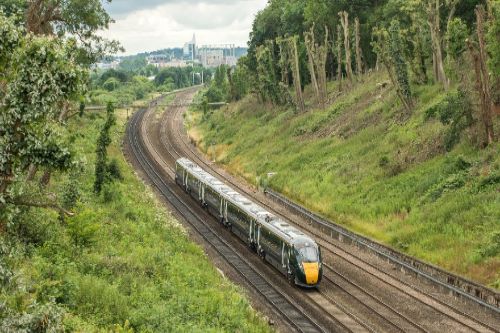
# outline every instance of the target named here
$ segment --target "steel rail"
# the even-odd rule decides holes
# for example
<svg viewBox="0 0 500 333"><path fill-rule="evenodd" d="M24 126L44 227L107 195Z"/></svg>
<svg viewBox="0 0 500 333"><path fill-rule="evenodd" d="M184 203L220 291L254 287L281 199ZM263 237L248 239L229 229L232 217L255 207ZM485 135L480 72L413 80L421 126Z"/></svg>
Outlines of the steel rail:
<svg viewBox="0 0 500 333"><path fill-rule="evenodd" d="M127 128L127 132L128 142L136 159L149 179L160 192L193 227L224 259L242 275L245 280L249 283L294 327L301 332L324 332L325 330L318 325L312 319L293 304L288 297L274 287L250 264L234 250L234 248L207 226L203 219L170 188L149 160L146 154L145 149L140 142L136 130L144 114L145 110L141 110L134 115Z"/></svg>

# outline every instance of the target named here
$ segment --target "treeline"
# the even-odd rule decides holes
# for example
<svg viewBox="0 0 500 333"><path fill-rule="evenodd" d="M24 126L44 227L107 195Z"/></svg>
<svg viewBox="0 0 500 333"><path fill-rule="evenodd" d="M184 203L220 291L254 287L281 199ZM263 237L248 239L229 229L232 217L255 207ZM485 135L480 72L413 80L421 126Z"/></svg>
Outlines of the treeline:
<svg viewBox="0 0 500 333"><path fill-rule="evenodd" d="M210 72L200 67L170 68L159 69L152 65L148 65L144 58L139 57L131 58L120 64L119 69L110 69L103 72L94 74L92 80L92 90L89 95L89 104L105 105L110 102L118 106L130 105L134 101L146 97L148 93L157 92L162 93L190 86L194 84L201 84L201 75L202 71L210 79Z"/></svg>
<svg viewBox="0 0 500 333"><path fill-rule="evenodd" d="M386 72L401 104L402 118L408 118L418 103L414 90L420 85L437 84L448 94L441 107L432 114L453 127L449 147L453 146L461 131L477 123L482 127L482 132L478 134L478 141L485 146L496 140L493 123L494 110L500 106L500 30L499 26L500 2L479 0L462 1L458 0L361 0L345 1L323 0L311 1L271 0L265 9L256 16L250 37L248 56L240 59L237 68L225 73L226 80L215 80L224 84L216 86L226 92L227 99L237 100L249 92L255 94L263 102L268 102L278 105L292 105L298 110L305 111L304 86L310 85L315 96L316 106L325 107L332 101L327 88L328 82L335 81L340 90L348 90L357 82L362 81L364 73L382 70ZM245 80L239 81L241 72L245 74ZM212 88L211 95L218 89Z"/></svg>

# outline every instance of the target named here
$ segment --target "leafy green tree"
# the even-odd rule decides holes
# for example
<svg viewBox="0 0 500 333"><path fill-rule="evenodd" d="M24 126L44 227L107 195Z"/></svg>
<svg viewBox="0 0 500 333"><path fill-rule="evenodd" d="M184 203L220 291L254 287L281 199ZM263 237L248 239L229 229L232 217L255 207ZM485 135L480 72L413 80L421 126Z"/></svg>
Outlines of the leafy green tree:
<svg viewBox="0 0 500 333"><path fill-rule="evenodd" d="M489 15L486 39L486 46L489 56L488 65L492 78L492 98L494 103L498 106L500 106L500 2L496 1L490 0L488 6L489 4L488 17Z"/></svg>
<svg viewBox="0 0 500 333"><path fill-rule="evenodd" d="M111 138L110 133L111 127L115 124L116 120L114 114L114 108L112 103L108 103L106 111L107 115L106 121L102 129L97 141L96 156L95 177L94 186L94 190L97 194L101 193L104 185L110 178L108 175L107 148L111 142Z"/></svg>
<svg viewBox="0 0 500 333"><path fill-rule="evenodd" d="M39 37L27 35L23 29L15 24L16 18L8 18L0 12L0 34L2 42L0 49L0 115L0 206L15 205L52 208L62 210L47 194L25 191L26 185L24 179L29 166L62 171L67 170L71 165L72 158L70 152L70 148L62 139L63 128L58 121L61 106L72 100L79 100L85 89L85 85L88 75L87 71L76 64L74 39L65 41L48 37ZM4 213L6 209L0 209Z"/></svg>
<svg viewBox="0 0 500 333"><path fill-rule="evenodd" d="M119 87L120 83L116 78L112 77L111 77L105 81L102 86L103 86L103 88L110 92L115 90Z"/></svg>
<svg viewBox="0 0 500 333"><path fill-rule="evenodd" d="M234 70L229 74L230 80L230 94L231 100L237 101L243 98L247 94L249 87L249 78L251 75L246 64L246 57L242 57L238 62L238 64Z"/></svg>
<svg viewBox="0 0 500 333"><path fill-rule="evenodd" d="M132 77L130 73L126 71L118 69L118 70L114 69L110 69L106 71L100 76L98 84L103 85L108 79L113 78L114 78L120 82L123 83L130 81L131 77Z"/></svg>
<svg viewBox="0 0 500 333"><path fill-rule="evenodd" d="M106 55L112 53L116 53L120 48L119 43L115 41L108 41L96 33L101 30L107 29L112 20L103 7L104 0L18 0L26 8L25 13L25 22L27 31L37 35L74 36L80 43L75 44L74 51L76 51L78 61L82 64L90 65Z"/></svg>
<svg viewBox="0 0 500 333"><path fill-rule="evenodd" d="M455 18L449 22L445 39L446 37L447 50L448 54L452 59L456 60L465 52L466 48L465 41L469 37L470 33L467 26L463 20L459 18Z"/></svg>
<svg viewBox="0 0 500 333"><path fill-rule="evenodd" d="M389 48L393 63L397 82L402 94L406 100L409 105L411 105L412 94L410 86L408 70L408 66L405 60L404 55L404 45L402 42L400 33L401 33L400 23L395 19L391 24L389 31L390 39L390 44Z"/></svg>

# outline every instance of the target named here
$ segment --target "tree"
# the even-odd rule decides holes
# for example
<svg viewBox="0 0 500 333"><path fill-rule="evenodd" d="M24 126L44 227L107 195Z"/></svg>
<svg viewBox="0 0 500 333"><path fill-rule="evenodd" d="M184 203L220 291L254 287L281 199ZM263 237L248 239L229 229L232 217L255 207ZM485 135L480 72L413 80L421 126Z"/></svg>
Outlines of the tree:
<svg viewBox="0 0 500 333"><path fill-rule="evenodd" d="M493 104L491 96L489 72L487 68L488 56L486 50L484 14L485 15L484 7L478 6L475 11L477 19L477 33L478 41L476 47L470 39L467 43L470 54L473 60L476 77L476 89L480 98L481 110L481 117L485 132L485 136L483 142L485 146L492 144L495 140L493 121Z"/></svg>
<svg viewBox="0 0 500 333"><path fill-rule="evenodd" d="M389 31L389 36L390 40L389 47L389 51L392 58L393 66L398 88L403 97L405 105L408 111L410 111L412 104L412 96L409 79L408 71L408 67L404 57L403 43L401 39L400 31L401 31L400 25L398 21L394 20L391 24Z"/></svg>
<svg viewBox="0 0 500 333"><path fill-rule="evenodd" d="M70 169L72 158L69 148L62 140L61 133L63 128L58 119L61 107L72 100L80 100L80 96L84 93L88 75L87 71L76 63L75 54L75 41L70 39L65 41L48 37L38 37L27 34L24 29L15 25L15 18L7 18L0 11L0 33L2 37L2 45L0 52L0 115L0 206L15 205L52 208L64 211L48 193L23 191L28 185L23 181L30 166L61 171Z"/></svg>
<svg viewBox="0 0 500 333"><path fill-rule="evenodd" d="M373 32L374 38L372 45L374 50L377 54L378 58L386 69L392 83L395 88L398 97L404 106L406 113L410 113L412 108L411 92L408 77L407 66L404 60L400 34L399 22L395 20L391 23L390 32L382 28L375 28Z"/></svg>
<svg viewBox="0 0 500 333"><path fill-rule="evenodd" d="M105 40L96 33L100 30L107 29L112 20L104 8L102 0L21 0L26 3L25 20L26 30L36 35L69 36L75 36L79 42L75 47L77 57L79 62L88 66L104 56L111 53L116 53L120 48L118 42Z"/></svg>
<svg viewBox="0 0 500 333"><path fill-rule="evenodd" d="M430 30L433 55L433 69L436 80L441 83L447 91L450 83L444 69L444 57L442 43L443 45L443 37L441 23L441 9L443 5L441 0L423 0L424 9L427 15L427 20ZM446 22L446 26L454 17L458 0L444 0L444 5L446 5L449 12L447 21Z"/></svg>
<svg viewBox="0 0 500 333"><path fill-rule="evenodd" d="M359 77L363 72L362 57L361 42L360 23L358 18L356 16L355 21L355 42L356 62L356 73Z"/></svg>
<svg viewBox="0 0 500 333"><path fill-rule="evenodd" d="M462 56L467 49L466 45L466 41L469 36L469 31L467 26L463 20L459 18L453 18L448 24L447 30L445 38L447 47L447 61L452 73L459 73L460 69L459 67L462 62Z"/></svg>
<svg viewBox="0 0 500 333"><path fill-rule="evenodd" d="M97 141L96 154L95 178L94 185L94 191L98 194L101 192L104 185L110 178L108 174L107 149L111 142L110 131L111 127L115 124L116 120L114 114L114 108L112 103L108 103L107 108L107 116L106 121L101 131Z"/></svg>
<svg viewBox="0 0 500 333"><path fill-rule="evenodd" d="M257 55L257 70L258 82L257 82L259 94L263 102L268 101L276 105L281 105L285 103L287 99L285 95L286 94L276 77L275 69L277 68L274 57L274 42L268 41L266 45L262 45L257 48L256 57Z"/></svg>
<svg viewBox="0 0 500 333"><path fill-rule="evenodd" d="M337 28L337 41L336 45L337 61L337 80L339 83L339 90L343 89L342 88L342 34L340 25L338 25Z"/></svg>
<svg viewBox="0 0 500 333"><path fill-rule="evenodd" d="M339 15L344 34L344 40L345 60L345 64L347 76L348 80L352 83L353 75L351 60L350 36L348 14L346 11L339 12Z"/></svg>
<svg viewBox="0 0 500 333"><path fill-rule="evenodd" d="M326 82L327 84L326 71L326 62L329 48L328 37L328 28L325 26L325 37L323 45L318 45L315 40L315 34L314 27L314 23L310 30L304 34L309 61L312 80L316 93L318 99L323 108L326 106L327 98L327 89Z"/></svg>
<svg viewBox="0 0 500 333"><path fill-rule="evenodd" d="M492 99L497 109L500 109L500 2L491 0L488 3L488 19L486 37L486 48L488 55L488 67L491 74L491 83Z"/></svg>

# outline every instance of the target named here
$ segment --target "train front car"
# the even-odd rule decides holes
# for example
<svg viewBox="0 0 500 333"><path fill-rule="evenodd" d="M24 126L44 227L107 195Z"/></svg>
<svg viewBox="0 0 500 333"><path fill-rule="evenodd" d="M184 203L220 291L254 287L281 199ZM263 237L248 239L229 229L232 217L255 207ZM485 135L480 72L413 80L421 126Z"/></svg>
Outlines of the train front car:
<svg viewBox="0 0 500 333"><path fill-rule="evenodd" d="M299 238L294 242L292 250L293 250L293 259L291 263L295 271L295 284L308 288L313 288L319 286L322 278L322 263L320 247L310 238Z"/></svg>

